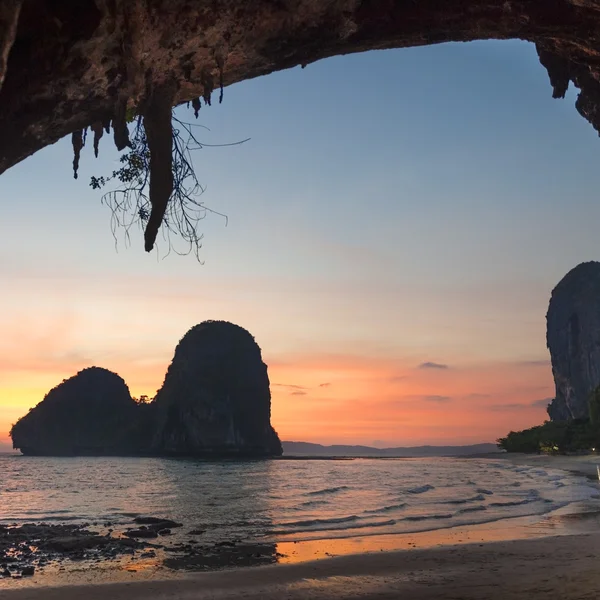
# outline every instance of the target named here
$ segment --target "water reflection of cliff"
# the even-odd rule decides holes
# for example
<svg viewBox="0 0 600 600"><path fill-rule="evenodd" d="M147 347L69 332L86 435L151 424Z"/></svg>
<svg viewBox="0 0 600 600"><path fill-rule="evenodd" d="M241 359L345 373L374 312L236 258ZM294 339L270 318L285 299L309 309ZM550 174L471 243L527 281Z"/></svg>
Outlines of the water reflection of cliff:
<svg viewBox="0 0 600 600"><path fill-rule="evenodd" d="M273 529L271 509L268 500L275 476L273 461L236 461L208 462L189 459L164 459L157 462L156 485L154 492L158 495L162 491L163 512L168 510L171 517L187 524L185 530L176 534L186 542L191 537L197 539L198 543L192 550L181 554L168 556L163 562L170 569L201 570L229 566L248 566L275 563L280 557L275 543L265 539L265 533ZM199 533L190 536L189 531Z"/></svg>

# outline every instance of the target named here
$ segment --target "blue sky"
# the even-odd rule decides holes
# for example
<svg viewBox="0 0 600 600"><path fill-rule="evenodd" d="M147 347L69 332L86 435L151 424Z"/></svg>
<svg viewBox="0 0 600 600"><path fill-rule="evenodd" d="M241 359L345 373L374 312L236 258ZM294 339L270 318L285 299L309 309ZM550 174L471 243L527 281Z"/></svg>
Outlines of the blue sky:
<svg viewBox="0 0 600 600"><path fill-rule="evenodd" d="M195 163L206 205L229 216L228 225L215 214L204 220L203 266L189 257L144 253L141 233L126 247L121 236L117 253L110 229L110 213L89 185L89 176L112 172L118 156L104 137L97 160L88 146L83 151L79 180L72 180L70 140L59 141L0 177L4 216L0 222L0 324L6 333L0 345L0 438L8 423L41 399L40 392L90 363L117 369L136 393L153 393L160 383L177 341L190 326L209 317L235 321L254 333L271 368L271 376L310 380L316 364L332 364L351 373L357 364L397 365L400 372L429 360L451 365L446 386L454 395L476 394L474 370L483 369L489 383L508 366L546 360L544 317L551 288L576 263L598 258L600 243L597 238L600 139L590 125L576 113L574 89L561 101L552 99L550 84L532 45L515 41L442 45L339 57L228 87L222 105L202 108L198 122L210 128L199 137L212 144L251 138L245 145L198 151ZM528 403L553 395L549 366L543 372L522 370L512 392L487 403L528 406L502 412L505 422L485 417L486 400L481 402L484 441L503 433L502 427L531 425L544 419L544 409ZM356 423L320 432L313 441L463 442L475 439L460 426L377 430ZM308 438L329 399L289 399L277 393L273 397L275 425L287 436ZM449 410L469 411L458 401L437 406L434 418L443 424ZM413 388L387 392L397 399L415 396ZM363 392L376 403L382 391L375 384ZM437 373L430 386L440 395L445 389ZM192 110L179 109L180 117L194 121ZM418 387L423 398L431 396L422 380ZM343 406L345 387L340 382L338 400ZM366 398L347 398L348 408ZM279 365L297 365L292 374ZM529 395L520 392L531 379Z"/></svg>

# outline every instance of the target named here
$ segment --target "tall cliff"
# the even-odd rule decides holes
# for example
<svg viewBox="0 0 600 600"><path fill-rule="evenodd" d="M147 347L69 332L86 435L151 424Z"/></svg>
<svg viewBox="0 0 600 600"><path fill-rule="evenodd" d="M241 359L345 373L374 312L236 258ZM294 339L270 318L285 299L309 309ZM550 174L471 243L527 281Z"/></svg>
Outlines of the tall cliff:
<svg viewBox="0 0 600 600"><path fill-rule="evenodd" d="M155 430L152 446L153 453L169 455L280 455L282 451L280 440L270 423L270 393L267 367L262 360L261 350L249 332L234 324L222 321L206 321L190 329L179 343L163 384L154 401Z"/></svg>
<svg viewBox="0 0 600 600"><path fill-rule="evenodd" d="M566 420L574 418L584 418L589 416L588 399L591 391L600 385L600 262L587 262L579 265L566 274L552 292L547 314L547 345L551 355L552 367L557 395L547 410L552 420Z"/></svg>
<svg viewBox="0 0 600 600"><path fill-rule="evenodd" d="M20 449L24 454L41 455L99 455L127 453L131 448L132 432L137 418L138 408L122 378L110 371L95 366L83 370L52 389L38 405L32 409L13 426L11 433L14 447Z"/></svg>
<svg viewBox="0 0 600 600"><path fill-rule="evenodd" d="M132 399L127 386L121 377L105 369L94 367L83 370L51 390L40 403L14 425L11 431L13 445L25 454L42 455L106 455L277 456L282 454L281 443L270 423L270 391L267 367L262 360L261 351L251 334L239 326L224 321L207 321L192 328L179 343L163 384L155 399L150 404L138 404Z"/></svg>

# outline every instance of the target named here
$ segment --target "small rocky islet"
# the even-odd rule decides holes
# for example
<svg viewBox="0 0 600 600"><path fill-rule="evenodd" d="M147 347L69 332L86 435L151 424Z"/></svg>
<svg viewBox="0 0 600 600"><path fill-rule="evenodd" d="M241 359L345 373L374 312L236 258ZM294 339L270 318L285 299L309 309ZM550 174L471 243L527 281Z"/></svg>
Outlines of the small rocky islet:
<svg viewBox="0 0 600 600"><path fill-rule="evenodd" d="M270 423L271 397L267 367L262 359L261 350L251 334L240 326L224 321L206 321L191 328L179 342L161 388L150 403L137 402L132 398L128 386L119 375L103 368L90 367L65 380L49 392L41 402L15 423L10 433L14 447L26 455L53 456L120 456L261 457L282 455L281 441Z"/></svg>

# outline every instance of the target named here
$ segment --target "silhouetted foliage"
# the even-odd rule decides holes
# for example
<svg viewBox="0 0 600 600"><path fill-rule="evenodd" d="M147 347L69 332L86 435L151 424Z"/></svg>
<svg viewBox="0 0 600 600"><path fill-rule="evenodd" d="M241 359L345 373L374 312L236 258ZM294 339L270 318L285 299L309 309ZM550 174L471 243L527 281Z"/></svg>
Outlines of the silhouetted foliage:
<svg viewBox="0 0 600 600"><path fill-rule="evenodd" d="M197 177L193 165L192 152L207 147L240 145L248 140L216 145L202 143L197 139L196 129L203 126L181 121L172 112L172 165L173 187L162 222L163 237L167 243L169 252L172 248L177 254L188 254L193 252L198 260L203 236L198 230L199 224L209 212L223 217L227 223L226 216L206 206L199 200L204 190ZM104 194L101 200L112 210L111 227L116 242L118 229L124 230L126 243L130 243L130 230L135 225L146 228L152 212L150 193L150 164L151 154L142 116L130 117L134 122L130 133L128 150L120 157L121 167L113 171L110 176L91 177L90 186L94 189L101 189L111 183L117 184L117 188ZM172 235L184 241L185 249L179 252L173 245Z"/></svg>
<svg viewBox="0 0 600 600"><path fill-rule="evenodd" d="M510 452L539 453L566 453L588 451L600 447L600 388L598 388L589 396L590 419L578 419L567 421L546 421L541 425L517 432L512 431L505 437L497 439L497 443L500 448Z"/></svg>
<svg viewBox="0 0 600 600"><path fill-rule="evenodd" d="M600 425L600 387L597 387L590 395L588 399L588 405L589 411L590 421L594 426L599 427Z"/></svg>

